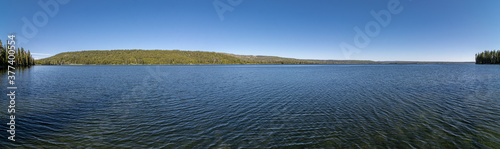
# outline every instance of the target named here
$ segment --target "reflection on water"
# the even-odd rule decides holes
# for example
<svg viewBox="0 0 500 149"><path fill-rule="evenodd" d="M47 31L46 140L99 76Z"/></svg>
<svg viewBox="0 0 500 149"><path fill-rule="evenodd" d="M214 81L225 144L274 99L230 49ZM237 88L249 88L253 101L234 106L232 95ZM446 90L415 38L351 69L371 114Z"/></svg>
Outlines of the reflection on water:
<svg viewBox="0 0 500 149"><path fill-rule="evenodd" d="M437 147L486 148L497 148L500 144L500 65L448 64L419 64L415 65L235 65L213 66L35 66L15 74L18 88L16 143L11 143L6 139L0 140L0 146L14 147L51 148L55 147L70 148L79 147L108 148L112 147L155 148L207 148L226 147L237 148L300 147L377 148L433 148ZM2 89L6 84L6 73L2 72ZM8 107L8 102L2 102L0 107ZM7 133L0 133L1 138L7 138ZM8 119L1 119L0 123L6 124ZM7 129L7 125L1 125L2 129Z"/></svg>

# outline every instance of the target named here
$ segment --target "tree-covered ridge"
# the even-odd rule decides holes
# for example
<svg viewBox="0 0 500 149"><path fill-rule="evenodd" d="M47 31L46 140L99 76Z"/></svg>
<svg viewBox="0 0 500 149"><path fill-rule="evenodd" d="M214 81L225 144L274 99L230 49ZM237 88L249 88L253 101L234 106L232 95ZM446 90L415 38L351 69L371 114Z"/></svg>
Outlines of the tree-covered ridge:
<svg viewBox="0 0 500 149"><path fill-rule="evenodd" d="M476 54L476 64L500 64L500 50L494 51L494 50L492 51L486 51Z"/></svg>
<svg viewBox="0 0 500 149"><path fill-rule="evenodd" d="M377 62L365 60L314 60L300 59L286 58L274 56L263 56L257 55L259 56L249 55L240 55L228 54L242 59L244 60L244 61L263 64L269 63L272 64L364 64L379 63Z"/></svg>
<svg viewBox="0 0 500 149"><path fill-rule="evenodd" d="M177 64L240 64L245 63L240 59L221 53L210 52L192 51L166 50L94 50L92 51L88 51L66 52L58 54L54 56L36 61L37 64L48 65L145 65L168 64L176 65Z"/></svg>
<svg viewBox="0 0 500 149"><path fill-rule="evenodd" d="M14 55L15 57L13 65L16 66L30 66L35 64L35 60L34 59L31 55L31 53L28 49L27 51L22 48L17 48L17 49ZM7 47L9 47L9 45L8 44L4 45L2 45L1 39L0 41L0 65L3 66L7 66L9 63L8 55L9 56Z"/></svg>
<svg viewBox="0 0 500 149"><path fill-rule="evenodd" d="M372 61L352 61L346 60L342 61L330 60L306 60L268 56L258 56L238 55L222 53L197 51L164 50L94 50L92 51L88 51L66 52L58 54L54 56L36 61L37 64L48 65L179 65L202 64L330 64L363 63L376 63Z"/></svg>

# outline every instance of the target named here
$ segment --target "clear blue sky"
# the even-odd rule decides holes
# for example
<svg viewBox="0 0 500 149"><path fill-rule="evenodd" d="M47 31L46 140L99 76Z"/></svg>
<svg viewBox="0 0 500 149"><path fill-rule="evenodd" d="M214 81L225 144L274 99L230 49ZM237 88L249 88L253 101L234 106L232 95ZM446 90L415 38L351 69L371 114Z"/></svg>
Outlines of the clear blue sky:
<svg viewBox="0 0 500 149"><path fill-rule="evenodd" d="M485 50L500 49L500 0L486 0L482 1L470 0L400 0L398 8L402 11L396 14L391 14L391 19L387 26L381 26L378 34L369 38L370 42L359 49L357 53L347 54L341 50L339 44L344 43L355 46L356 26L364 30L366 25L376 20L369 12L374 11L388 10L388 3L395 4L390 0L313 0L241 0L240 5L238 0L79 0L71 0L64 5L56 0L39 0L42 2L56 2L59 11L51 14L38 4L38 0L1 0L0 19L0 38L5 43L8 33L15 33L18 37L28 39L18 45L30 50L36 58L41 58L68 51L126 49L169 49L211 51L250 55L268 55L307 59L360 59L382 61L402 60L423 61L473 61L475 53ZM39 32L25 31L31 34L23 34L23 17L34 24L33 16L37 16L37 25L33 25ZM219 15L213 2L218 4L218 9L233 9ZM53 4L48 10L54 10ZM378 31L372 27L371 31Z"/></svg>

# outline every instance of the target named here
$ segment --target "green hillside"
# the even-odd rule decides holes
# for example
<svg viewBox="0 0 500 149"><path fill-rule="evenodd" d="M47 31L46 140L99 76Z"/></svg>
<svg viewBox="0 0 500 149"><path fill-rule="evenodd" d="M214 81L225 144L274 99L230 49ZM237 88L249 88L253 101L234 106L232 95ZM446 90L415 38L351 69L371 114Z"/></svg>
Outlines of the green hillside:
<svg viewBox="0 0 500 149"><path fill-rule="evenodd" d="M370 63L376 63L372 61L330 60L308 60L285 58L270 56L261 56L239 55L212 52L194 51L164 50L96 50L92 51L86 51L68 52L60 53L54 56L44 59L36 60L36 64L45 65L178 65L201 64L347 64Z"/></svg>
<svg viewBox="0 0 500 149"><path fill-rule="evenodd" d="M241 64L245 63L241 59L221 53L210 52L190 51L168 50L96 50L93 51L64 52L48 58L37 60L36 63L43 65L144 65L167 64L175 65L176 64Z"/></svg>

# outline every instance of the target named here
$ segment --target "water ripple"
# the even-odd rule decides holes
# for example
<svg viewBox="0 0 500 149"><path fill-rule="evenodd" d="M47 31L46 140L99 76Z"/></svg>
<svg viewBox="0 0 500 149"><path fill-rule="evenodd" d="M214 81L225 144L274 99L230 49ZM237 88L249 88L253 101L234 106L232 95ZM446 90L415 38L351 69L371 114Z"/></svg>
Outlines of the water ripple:
<svg viewBox="0 0 500 149"><path fill-rule="evenodd" d="M470 64L428 64L422 65L289 65L197 66L62 66L58 67L40 66L19 76L19 79L30 78L18 86L23 96L19 96L19 145L3 141L0 145L9 148L170 148L376 148L494 148L500 146L500 104L499 100L500 69L496 66L481 66ZM59 78L49 77L53 74L59 74ZM156 72L148 75L149 70Z"/></svg>

